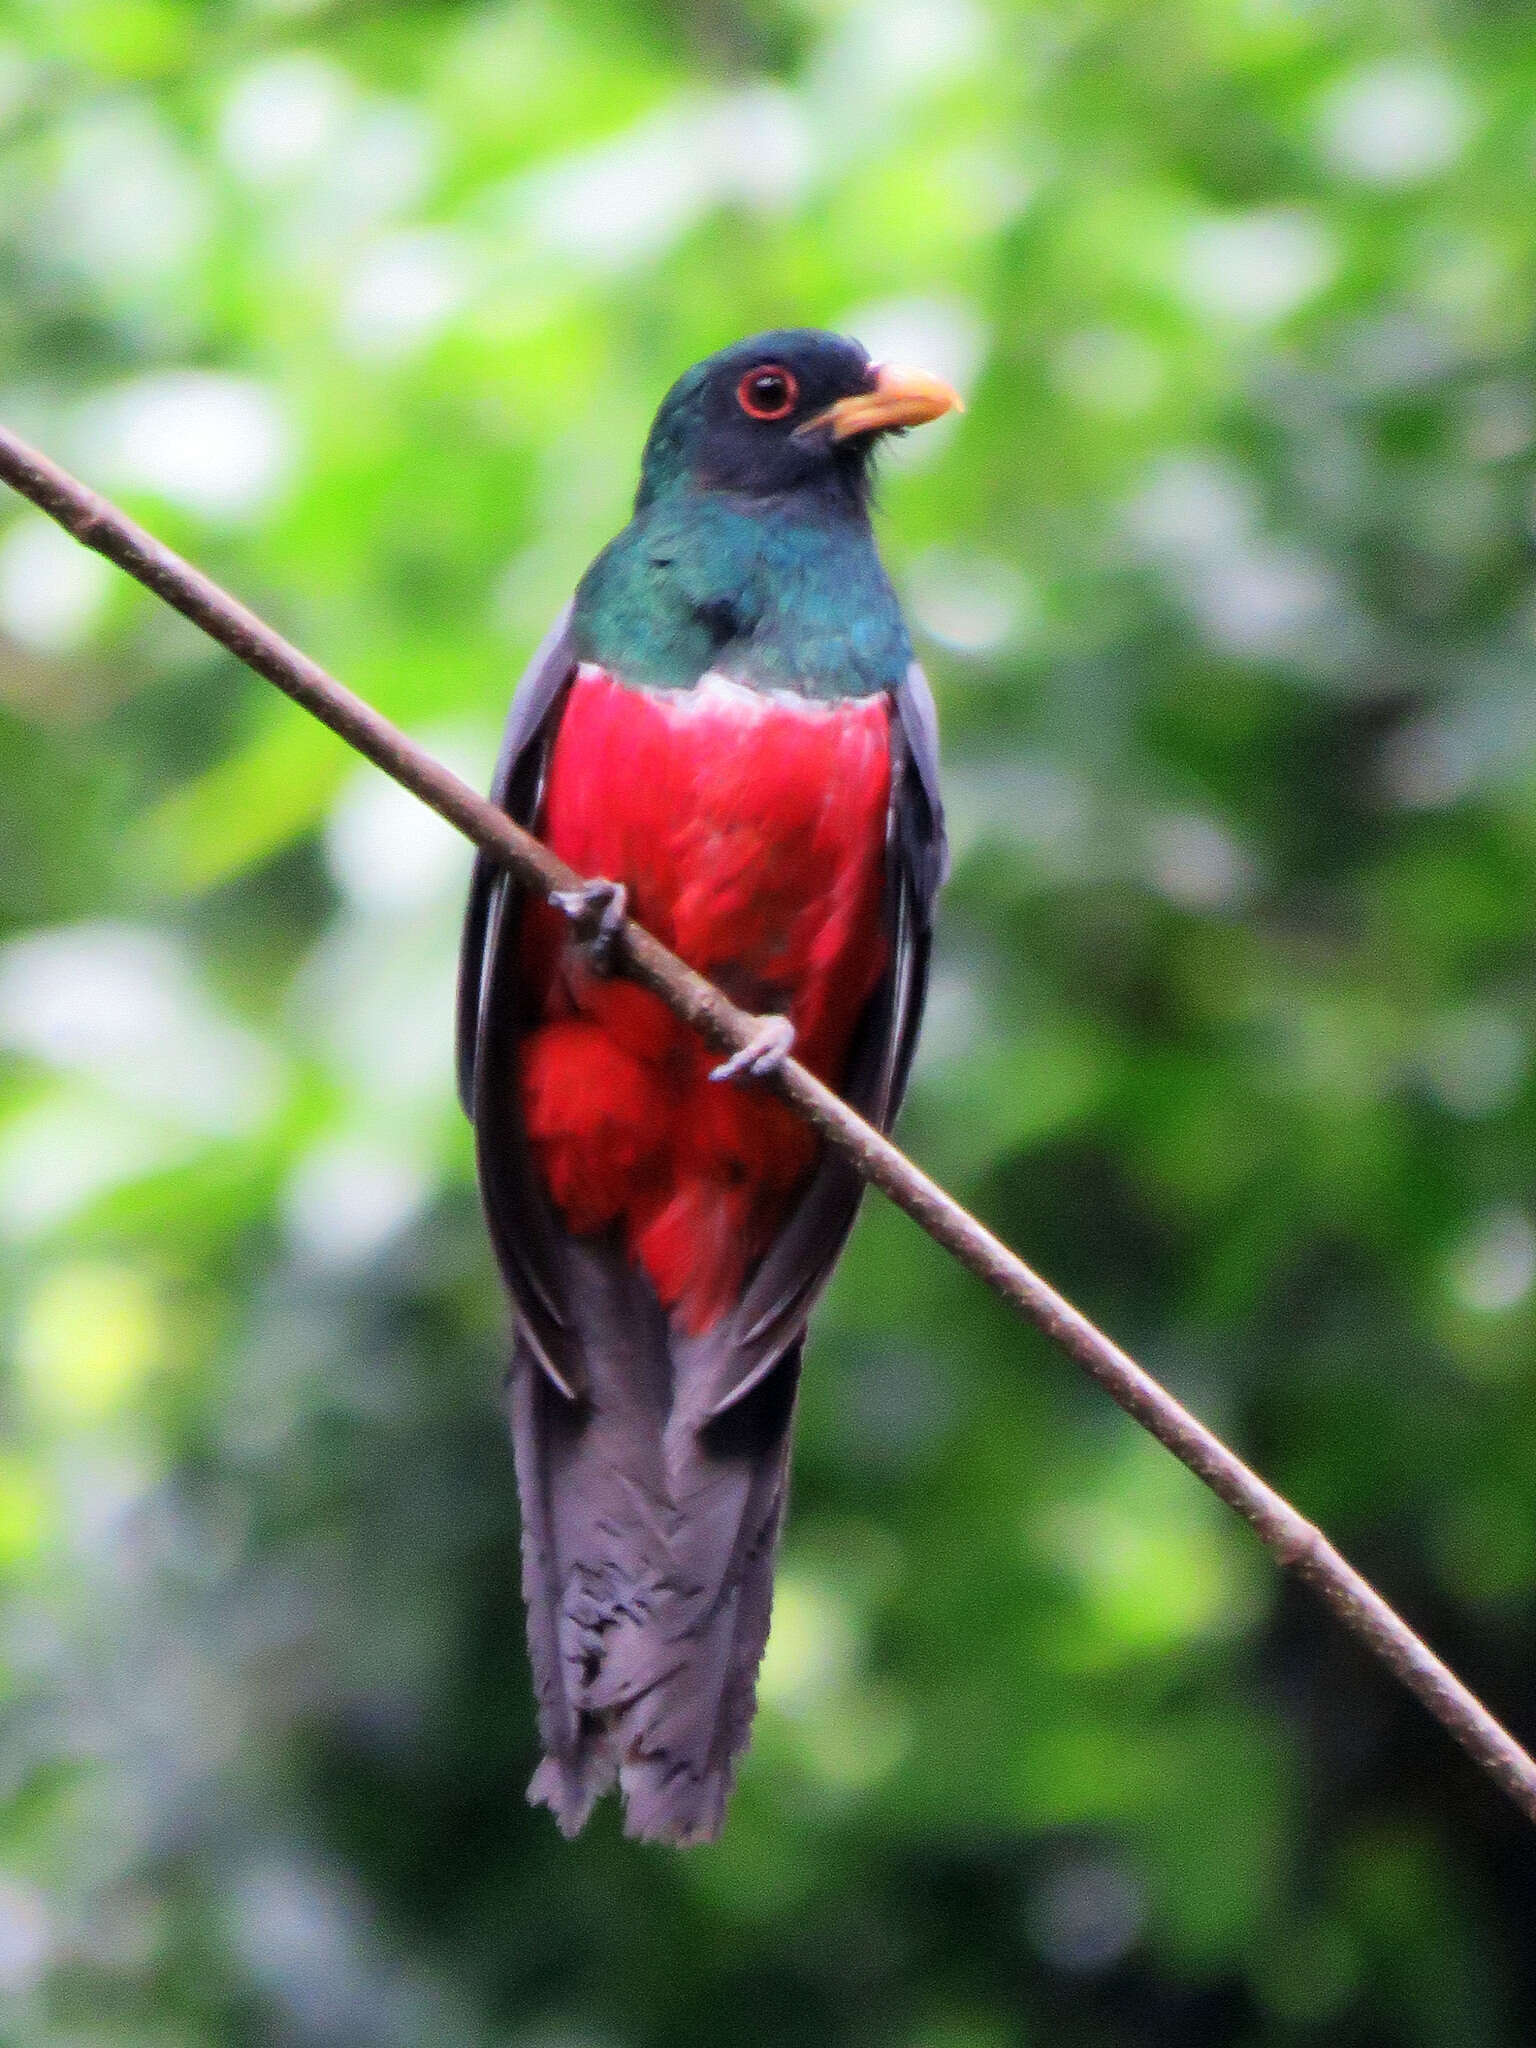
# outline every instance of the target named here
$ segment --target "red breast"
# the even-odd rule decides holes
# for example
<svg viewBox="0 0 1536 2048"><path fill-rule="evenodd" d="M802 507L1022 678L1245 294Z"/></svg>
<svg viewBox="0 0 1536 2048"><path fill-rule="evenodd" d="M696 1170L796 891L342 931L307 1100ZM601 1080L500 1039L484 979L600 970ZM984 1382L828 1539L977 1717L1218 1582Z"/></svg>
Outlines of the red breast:
<svg viewBox="0 0 1536 2048"><path fill-rule="evenodd" d="M797 1026L796 1056L834 1087L841 1081L852 1031L887 962L881 913L890 781L890 710L885 697L825 702L751 691L717 676L684 693L631 689L600 669L584 666L572 681L555 740L539 822L540 836L580 874L624 882L632 915L750 1011L783 1011ZM546 1185L574 1234L617 1229L679 1323L693 1334L708 1328L733 1301L815 1161L815 1135L765 1091L708 1081L717 1056L643 989L590 975L558 914L538 905L524 922L523 963L532 1021L520 1048L525 1123Z"/></svg>

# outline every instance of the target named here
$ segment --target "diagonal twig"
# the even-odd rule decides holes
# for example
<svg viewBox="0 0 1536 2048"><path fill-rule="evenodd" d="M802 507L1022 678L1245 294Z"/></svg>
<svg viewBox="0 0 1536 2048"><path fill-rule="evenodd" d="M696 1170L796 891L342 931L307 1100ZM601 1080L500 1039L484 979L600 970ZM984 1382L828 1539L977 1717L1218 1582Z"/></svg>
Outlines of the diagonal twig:
<svg viewBox="0 0 1536 2048"><path fill-rule="evenodd" d="M885 1138L798 1063L789 1061L774 1085L799 1112L957 1261L1048 1337L1250 1526L1281 1565L1309 1585L1453 1735L1531 1821L1536 1821L1536 1764L1470 1691L1318 1530L1146 1372ZM442 766L381 715L126 515L0 426L0 477L78 539L126 571L285 693L522 880L543 891L576 887L581 879L547 848ZM615 951L615 963L721 1049L739 1050L750 1041L756 1022L633 921L627 921Z"/></svg>

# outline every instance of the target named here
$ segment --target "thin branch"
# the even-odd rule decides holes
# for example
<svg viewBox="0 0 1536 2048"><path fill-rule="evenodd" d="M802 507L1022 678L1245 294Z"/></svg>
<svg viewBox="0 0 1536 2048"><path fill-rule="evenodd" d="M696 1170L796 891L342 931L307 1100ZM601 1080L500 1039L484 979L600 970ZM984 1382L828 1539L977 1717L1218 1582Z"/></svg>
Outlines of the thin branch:
<svg viewBox="0 0 1536 2048"><path fill-rule="evenodd" d="M1281 1565L1311 1586L1532 1820L1536 1820L1536 1763L1324 1536L1104 1334L820 1081L791 1060L776 1085L814 1127L954 1258L1068 1355L1126 1411L1247 1522ZM551 852L268 626L104 499L0 426L0 477L82 542L122 568L306 709L520 879L543 892L574 887L580 879ZM624 927L615 962L716 1046L735 1051L749 1042L754 1021L631 920Z"/></svg>

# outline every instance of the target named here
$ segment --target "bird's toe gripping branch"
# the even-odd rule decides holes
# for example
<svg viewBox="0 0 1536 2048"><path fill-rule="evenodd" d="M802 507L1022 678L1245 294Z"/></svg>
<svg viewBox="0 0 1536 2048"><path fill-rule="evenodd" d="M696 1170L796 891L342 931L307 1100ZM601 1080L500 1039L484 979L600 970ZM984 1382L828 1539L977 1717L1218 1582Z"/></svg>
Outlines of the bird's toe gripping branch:
<svg viewBox="0 0 1536 2048"><path fill-rule="evenodd" d="M576 938L594 972L605 975L613 970L615 946L628 916L628 900L625 885L606 879L594 879L574 889L550 891L548 902L570 920Z"/></svg>
<svg viewBox="0 0 1536 2048"><path fill-rule="evenodd" d="M796 1042L796 1028L786 1016L768 1015L756 1020L756 1028L749 1043L711 1071L710 1079L717 1082L768 1077L782 1069Z"/></svg>

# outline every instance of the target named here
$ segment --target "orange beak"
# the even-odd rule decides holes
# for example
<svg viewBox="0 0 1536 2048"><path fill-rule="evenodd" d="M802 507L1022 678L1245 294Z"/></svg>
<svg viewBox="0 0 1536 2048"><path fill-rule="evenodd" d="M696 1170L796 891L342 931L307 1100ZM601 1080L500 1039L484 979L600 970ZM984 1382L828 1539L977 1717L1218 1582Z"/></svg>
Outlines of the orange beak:
<svg viewBox="0 0 1536 2048"><path fill-rule="evenodd" d="M879 432L925 424L951 411L964 412L964 404L956 391L946 381L924 372L891 365L879 365L872 390L842 398L797 429L800 434L829 425L834 442L859 434Z"/></svg>

